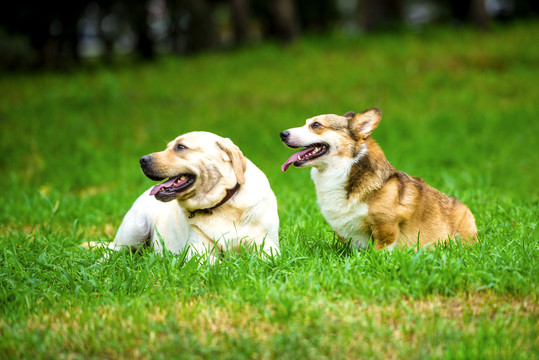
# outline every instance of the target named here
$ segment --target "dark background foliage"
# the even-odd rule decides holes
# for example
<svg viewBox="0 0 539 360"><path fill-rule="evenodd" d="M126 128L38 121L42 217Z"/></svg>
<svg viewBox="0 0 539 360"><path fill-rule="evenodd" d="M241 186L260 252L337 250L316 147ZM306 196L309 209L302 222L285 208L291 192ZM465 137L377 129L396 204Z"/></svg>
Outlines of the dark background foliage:
<svg viewBox="0 0 539 360"><path fill-rule="evenodd" d="M121 54L130 58L149 60L166 53L185 55L212 50L225 50L266 41L275 41L288 44L307 34L332 32L351 33L366 33L403 28L420 29L431 23L444 23L452 26L469 23L482 30L488 30L493 19L506 20L537 15L539 8L538 2L522 0L295 0L144 0L44 1L31 0L5 5L0 14L0 70L7 71L25 69L69 69L88 59L110 62Z"/></svg>

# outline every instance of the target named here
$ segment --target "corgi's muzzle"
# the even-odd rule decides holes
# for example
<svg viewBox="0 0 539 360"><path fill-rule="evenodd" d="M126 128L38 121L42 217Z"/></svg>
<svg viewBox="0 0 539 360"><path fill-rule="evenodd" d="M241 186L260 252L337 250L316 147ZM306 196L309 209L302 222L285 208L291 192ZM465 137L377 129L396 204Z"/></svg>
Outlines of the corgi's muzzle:
<svg viewBox="0 0 539 360"><path fill-rule="evenodd" d="M283 142L287 147L294 148L305 147L305 148L295 153L282 165L281 169L283 172L287 170L292 163L296 167L300 167L317 158L327 153L329 149L329 145L322 143L315 143L307 145L301 145L289 142L290 130L286 130L282 132L281 131L280 136Z"/></svg>

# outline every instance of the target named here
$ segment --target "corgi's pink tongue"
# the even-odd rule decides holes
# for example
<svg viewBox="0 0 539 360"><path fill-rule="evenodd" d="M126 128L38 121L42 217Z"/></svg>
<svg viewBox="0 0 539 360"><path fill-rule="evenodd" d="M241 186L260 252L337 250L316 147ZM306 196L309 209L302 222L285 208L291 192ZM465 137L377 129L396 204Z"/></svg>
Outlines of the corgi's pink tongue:
<svg viewBox="0 0 539 360"><path fill-rule="evenodd" d="M312 147L308 147L308 148L302 150L295 153L291 156L289 158L281 167L281 169L283 172L287 170L291 164L301 159L298 158L301 157L312 151L313 149Z"/></svg>
<svg viewBox="0 0 539 360"><path fill-rule="evenodd" d="M175 177L168 180L167 181L153 187L150 193L150 195L154 195L158 193L161 188L165 187L169 187L179 178Z"/></svg>

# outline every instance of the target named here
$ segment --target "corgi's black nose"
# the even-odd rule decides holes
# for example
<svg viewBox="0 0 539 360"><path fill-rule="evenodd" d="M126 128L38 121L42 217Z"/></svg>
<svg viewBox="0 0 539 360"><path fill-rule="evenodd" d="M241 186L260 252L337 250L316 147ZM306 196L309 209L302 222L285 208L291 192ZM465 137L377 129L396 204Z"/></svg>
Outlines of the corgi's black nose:
<svg viewBox="0 0 539 360"><path fill-rule="evenodd" d="M286 130L284 132L283 130L280 134L281 139L284 141L289 137L290 133L290 131Z"/></svg>

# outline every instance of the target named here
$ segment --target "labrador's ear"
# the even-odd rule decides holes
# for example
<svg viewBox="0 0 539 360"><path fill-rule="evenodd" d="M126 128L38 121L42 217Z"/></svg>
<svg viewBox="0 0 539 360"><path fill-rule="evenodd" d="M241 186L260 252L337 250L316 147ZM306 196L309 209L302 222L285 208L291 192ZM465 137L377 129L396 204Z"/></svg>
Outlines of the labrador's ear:
<svg viewBox="0 0 539 360"><path fill-rule="evenodd" d="M216 142L217 146L227 155L228 159L224 159L231 162L234 173L236 177L237 182L241 185L245 184L245 173L247 166L247 162L240 149L228 138L225 138Z"/></svg>
<svg viewBox="0 0 539 360"><path fill-rule="evenodd" d="M378 125L381 120L381 113L380 109L376 108L372 108L359 113L354 115L353 118L350 118L350 128L355 134L358 138L362 139L366 139Z"/></svg>

